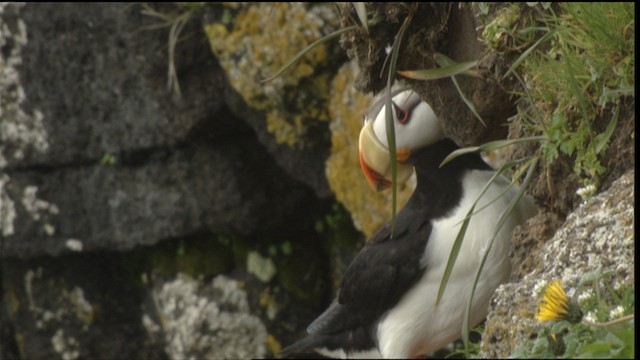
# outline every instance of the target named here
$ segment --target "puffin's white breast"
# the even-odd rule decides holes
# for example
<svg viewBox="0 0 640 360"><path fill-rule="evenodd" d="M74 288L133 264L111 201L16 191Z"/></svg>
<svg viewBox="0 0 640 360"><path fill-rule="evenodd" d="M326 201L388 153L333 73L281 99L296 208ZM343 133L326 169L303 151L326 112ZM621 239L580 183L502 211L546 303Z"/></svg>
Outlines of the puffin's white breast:
<svg viewBox="0 0 640 360"><path fill-rule="evenodd" d="M472 284L481 259L495 231L499 217L517 192L515 185L503 195L499 196L510 183L502 177L497 178L476 205L475 212L497 198L499 198L471 218L453 271L440 304L435 308L435 299L450 252L463 220L494 171L471 170L463 176L463 194L459 205L446 216L432 221L432 231L420 265L427 268L419 282L404 295L396 306L388 312L378 326L377 332L380 352L385 358L405 358L428 354L446 345L460 336L465 308L469 297ZM486 316L490 299L498 285L508 280L510 270L509 249L513 228L535 214L535 208L529 198L523 198L495 239L476 288L472 309L471 326L475 326Z"/></svg>

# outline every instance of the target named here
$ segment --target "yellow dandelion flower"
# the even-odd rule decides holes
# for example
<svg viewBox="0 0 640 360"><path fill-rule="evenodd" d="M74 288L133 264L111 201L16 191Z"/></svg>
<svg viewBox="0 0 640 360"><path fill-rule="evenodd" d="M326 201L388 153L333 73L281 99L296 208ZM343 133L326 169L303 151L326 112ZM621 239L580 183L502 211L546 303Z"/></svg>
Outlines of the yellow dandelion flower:
<svg viewBox="0 0 640 360"><path fill-rule="evenodd" d="M546 287L544 295L544 300L539 304L537 318L540 321L555 321L566 320L575 323L580 321L583 315L577 304L569 299L562 287L561 280L554 280Z"/></svg>

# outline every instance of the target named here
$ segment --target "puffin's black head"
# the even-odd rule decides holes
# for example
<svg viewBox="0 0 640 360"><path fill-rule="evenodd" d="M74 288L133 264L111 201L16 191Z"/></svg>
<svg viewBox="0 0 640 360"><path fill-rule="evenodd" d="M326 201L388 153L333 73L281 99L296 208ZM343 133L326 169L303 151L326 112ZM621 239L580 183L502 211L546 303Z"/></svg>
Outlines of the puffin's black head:
<svg viewBox="0 0 640 360"><path fill-rule="evenodd" d="M444 133L437 117L429 105L425 102L412 90L404 90L395 95L392 99L396 144L397 162L397 183L403 183L410 177L413 172L414 153L422 149L446 139ZM365 124L360 133L359 145L361 166L366 179L373 189L379 191L389 188L391 184L390 160L389 156L385 114L387 106L378 104L372 110L365 120Z"/></svg>

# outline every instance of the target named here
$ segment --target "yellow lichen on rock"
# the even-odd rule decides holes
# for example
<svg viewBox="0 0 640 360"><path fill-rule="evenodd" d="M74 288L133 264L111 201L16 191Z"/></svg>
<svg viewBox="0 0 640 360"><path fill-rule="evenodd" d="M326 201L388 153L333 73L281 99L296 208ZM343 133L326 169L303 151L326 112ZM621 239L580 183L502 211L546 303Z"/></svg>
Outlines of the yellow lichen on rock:
<svg viewBox="0 0 640 360"><path fill-rule="evenodd" d="M358 138L363 120L373 100L371 96L357 92L353 86L356 68L355 63L348 63L343 66L333 80L329 109L331 120L330 127L332 135L332 149L331 154L326 163L326 175L330 186L339 202L343 204L350 213L355 226L369 237L391 217L391 195L390 191L378 193L371 189L364 178L360 169L358 143ZM401 208L408 199L413 190L412 186L404 186L399 189L398 195L398 208Z"/></svg>
<svg viewBox="0 0 640 360"><path fill-rule="evenodd" d="M330 77L326 73L330 59L328 46L337 46L337 42L317 46L290 68L274 80L265 83L261 82L274 74L300 51L313 42L337 28L337 17L328 4L318 4L306 5L298 3L254 3L236 8L237 13L230 28L223 23L212 23L205 25L205 31L209 39L211 48L225 71L232 86L238 91L249 106L267 113L268 131L274 135L278 144L298 145L306 132L306 126L309 122L328 118L326 107L328 93L320 90L329 88Z"/></svg>

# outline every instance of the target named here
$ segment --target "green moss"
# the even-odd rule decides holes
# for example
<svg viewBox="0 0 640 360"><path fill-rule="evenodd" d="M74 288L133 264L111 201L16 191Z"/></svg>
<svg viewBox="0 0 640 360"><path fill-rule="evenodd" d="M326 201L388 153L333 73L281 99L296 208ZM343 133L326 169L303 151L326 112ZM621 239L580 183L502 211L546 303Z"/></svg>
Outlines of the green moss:
<svg viewBox="0 0 640 360"><path fill-rule="evenodd" d="M234 266L234 259L232 248L227 244L213 237L202 236L188 239L166 241L151 248L138 249L123 255L122 263L124 268L128 270L140 282L139 275L146 272L154 272L166 276L170 276L180 272L196 277L200 275L207 276L212 276L229 271Z"/></svg>
<svg viewBox="0 0 640 360"><path fill-rule="evenodd" d="M361 238L361 234L354 228L350 215L342 205L337 202L333 204L331 212L325 215L323 219L318 220L315 227L316 231L325 237L330 248L339 248L351 252L356 252L359 248L359 239Z"/></svg>
<svg viewBox="0 0 640 360"><path fill-rule="evenodd" d="M5 291L4 297L4 301L6 305L6 309L8 310L10 315L15 316L17 313L20 307L20 301L13 287L12 287L8 289L4 289Z"/></svg>
<svg viewBox="0 0 640 360"><path fill-rule="evenodd" d="M483 39L493 48L498 48L503 47L505 43L512 34L515 26L520 19L521 13L519 4L511 4L500 9L494 18L490 23L486 24L482 34Z"/></svg>
<svg viewBox="0 0 640 360"><path fill-rule="evenodd" d="M230 245L233 260L238 268L246 269L246 265L248 254L252 249L252 246L250 246L251 241L248 239L237 237L227 239Z"/></svg>
<svg viewBox="0 0 640 360"><path fill-rule="evenodd" d="M323 294L326 289L324 275L326 271L323 267L322 258L317 253L303 249L301 243L293 243L291 255L279 257L276 262L278 283L279 282L283 289L301 299L312 303L321 300Z"/></svg>

